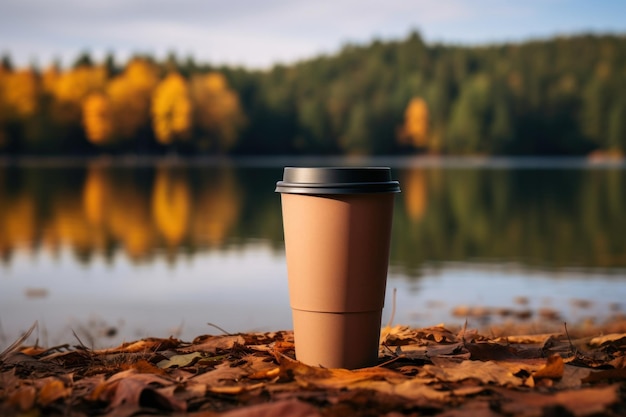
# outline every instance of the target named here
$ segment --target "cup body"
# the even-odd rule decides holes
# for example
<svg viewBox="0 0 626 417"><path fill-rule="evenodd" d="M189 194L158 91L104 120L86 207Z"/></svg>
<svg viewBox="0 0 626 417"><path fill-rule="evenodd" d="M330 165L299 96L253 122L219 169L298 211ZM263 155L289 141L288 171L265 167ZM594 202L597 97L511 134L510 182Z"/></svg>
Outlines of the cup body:
<svg viewBox="0 0 626 417"><path fill-rule="evenodd" d="M352 369L375 365L377 361L382 309L383 309L388 265L394 194L400 190L396 181L389 181L389 169L375 169L387 175L370 177L372 168L290 168L291 173L285 172L285 178L293 179L294 170L321 170L321 174L313 177L295 175L295 182L279 181L277 189L281 196L290 299L293 317L296 358L308 365ZM332 170L338 170L335 176Z"/></svg>

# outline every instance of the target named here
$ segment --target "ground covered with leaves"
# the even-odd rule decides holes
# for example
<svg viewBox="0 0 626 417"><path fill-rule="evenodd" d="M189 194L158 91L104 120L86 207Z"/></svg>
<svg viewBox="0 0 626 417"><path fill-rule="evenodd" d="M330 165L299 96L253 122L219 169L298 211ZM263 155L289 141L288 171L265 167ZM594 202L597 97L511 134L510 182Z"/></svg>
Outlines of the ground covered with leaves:
<svg viewBox="0 0 626 417"><path fill-rule="evenodd" d="M383 328L378 366L359 370L329 369L307 366L294 359L293 333L287 331L199 336L190 342L173 339L145 339L110 349L92 350L81 344L43 348L16 343L0 354L0 416L128 416L151 415L191 416L375 416L423 415L434 416L626 416L626 318L619 318L600 326L563 326L557 331L538 333L536 327L504 327L478 331L467 328L451 329L441 326L419 329L401 326Z"/></svg>

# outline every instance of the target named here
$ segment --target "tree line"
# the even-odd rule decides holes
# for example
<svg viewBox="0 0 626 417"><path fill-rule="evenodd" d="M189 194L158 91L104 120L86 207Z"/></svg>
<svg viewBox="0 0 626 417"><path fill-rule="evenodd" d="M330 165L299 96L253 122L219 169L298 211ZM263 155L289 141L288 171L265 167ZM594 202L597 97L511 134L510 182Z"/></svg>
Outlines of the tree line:
<svg viewBox="0 0 626 417"><path fill-rule="evenodd" d="M8 55L0 63L0 154L84 154L113 153L161 154L169 152L184 154L393 154L421 153L440 154L580 155L594 151L626 153L626 35L581 35L534 41L477 46L426 44L416 31L401 40L344 46L339 52L265 70L215 66L196 63L191 57L181 61L173 54L161 62L149 56L135 56L119 67L111 55L96 64L86 52L67 70L53 64L44 69L14 68Z"/></svg>

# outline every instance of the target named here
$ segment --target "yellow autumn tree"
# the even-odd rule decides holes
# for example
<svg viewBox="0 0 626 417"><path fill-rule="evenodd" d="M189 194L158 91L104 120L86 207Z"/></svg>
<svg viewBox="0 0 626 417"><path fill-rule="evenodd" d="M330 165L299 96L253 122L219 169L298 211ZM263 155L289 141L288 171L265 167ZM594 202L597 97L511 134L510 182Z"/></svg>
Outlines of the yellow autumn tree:
<svg viewBox="0 0 626 417"><path fill-rule="evenodd" d="M80 124L82 107L83 102L91 93L104 91L103 90L107 80L107 73L105 68L101 66L93 66L83 65L66 72L61 73L55 80L50 77L50 86L54 100L53 117L57 123L66 124Z"/></svg>
<svg viewBox="0 0 626 417"><path fill-rule="evenodd" d="M84 100L82 108L83 122L87 138L91 142L95 144L103 144L110 140L113 132L113 122L111 117L110 104L108 99L103 93L92 93Z"/></svg>
<svg viewBox="0 0 626 417"><path fill-rule="evenodd" d="M192 114L192 107L189 95L189 89L186 80L178 73L170 73L170 74L158 84L154 92L152 100L151 111L155 135L158 141L163 144L170 144L176 140L183 140L188 138L191 132Z"/></svg>
<svg viewBox="0 0 626 417"><path fill-rule="evenodd" d="M20 119L24 119L33 115L37 111L39 94L39 84L38 77L32 69L22 69L17 71L8 73L5 77L3 99L10 113L15 117Z"/></svg>
<svg viewBox="0 0 626 417"><path fill-rule="evenodd" d="M59 70L56 65L50 65L42 72L41 76L42 88L43 92L49 95L53 95L58 81L61 75Z"/></svg>
<svg viewBox="0 0 626 417"><path fill-rule="evenodd" d="M200 135L198 146L203 149L216 149L224 152L234 146L238 133L244 122L244 118L237 93L229 88L227 81L223 74L216 72L211 72L206 74L197 75L192 78L190 87L194 108L194 125L198 128Z"/></svg>
<svg viewBox="0 0 626 417"><path fill-rule="evenodd" d="M414 97L409 103L405 111L404 118L404 123L398 133L398 139L401 144L410 145L417 148L423 148L427 147L429 140L429 112L427 103L421 97Z"/></svg>
<svg viewBox="0 0 626 417"><path fill-rule="evenodd" d="M106 93L109 100L112 119L115 124L115 135L122 139L132 139L136 137L141 128L150 124L150 104L154 89L159 81L157 68L149 62L140 58L135 58L129 62L122 74L111 81L107 86Z"/></svg>

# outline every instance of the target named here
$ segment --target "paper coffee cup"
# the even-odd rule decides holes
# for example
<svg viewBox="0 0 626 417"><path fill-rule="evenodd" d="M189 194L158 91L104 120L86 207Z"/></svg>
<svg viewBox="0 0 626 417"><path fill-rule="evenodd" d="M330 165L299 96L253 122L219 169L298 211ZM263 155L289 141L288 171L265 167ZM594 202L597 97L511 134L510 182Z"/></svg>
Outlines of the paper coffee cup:
<svg viewBox="0 0 626 417"><path fill-rule="evenodd" d="M278 181L276 190L281 196L290 299L293 315L296 358L309 365L329 367L357 368L375 365L377 360L382 308L384 303L389 254L394 194L400 191L398 181L391 181L390 168L372 167L338 168L300 168L288 167L284 170L283 181Z"/></svg>

